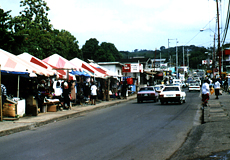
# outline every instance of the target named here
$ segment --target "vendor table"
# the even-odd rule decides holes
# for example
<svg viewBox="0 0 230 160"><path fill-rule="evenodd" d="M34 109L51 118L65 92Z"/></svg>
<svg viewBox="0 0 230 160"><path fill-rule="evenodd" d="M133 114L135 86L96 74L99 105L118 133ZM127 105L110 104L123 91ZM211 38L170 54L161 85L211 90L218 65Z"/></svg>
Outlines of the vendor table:
<svg viewBox="0 0 230 160"><path fill-rule="evenodd" d="M60 109L61 103L59 100L60 99L46 99L47 101L43 103L43 108L44 106L43 111L44 112L55 112Z"/></svg>

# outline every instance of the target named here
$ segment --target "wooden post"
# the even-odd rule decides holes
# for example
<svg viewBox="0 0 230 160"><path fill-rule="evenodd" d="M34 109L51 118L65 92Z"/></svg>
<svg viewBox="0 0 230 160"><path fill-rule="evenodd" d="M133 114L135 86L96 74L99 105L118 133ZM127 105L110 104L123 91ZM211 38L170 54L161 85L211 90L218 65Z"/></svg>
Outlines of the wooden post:
<svg viewBox="0 0 230 160"><path fill-rule="evenodd" d="M18 75L18 79L17 88L17 98L19 98L19 93L20 81L20 75Z"/></svg>
<svg viewBox="0 0 230 160"><path fill-rule="evenodd" d="M109 101L110 99L109 90L110 92L110 78L108 78L107 81L107 95L106 100Z"/></svg>

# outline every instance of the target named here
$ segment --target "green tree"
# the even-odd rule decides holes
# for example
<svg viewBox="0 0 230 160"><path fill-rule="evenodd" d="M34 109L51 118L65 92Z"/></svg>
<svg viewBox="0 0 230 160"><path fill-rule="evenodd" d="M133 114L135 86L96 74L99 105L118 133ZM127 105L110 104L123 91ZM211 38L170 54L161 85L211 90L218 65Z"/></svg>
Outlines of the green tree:
<svg viewBox="0 0 230 160"><path fill-rule="evenodd" d="M96 55L98 56L95 56L94 61L99 62L99 61L104 62L114 62L115 60L115 59L112 54L113 53L108 52L102 47L100 46L96 52Z"/></svg>
<svg viewBox="0 0 230 160"><path fill-rule="evenodd" d="M51 36L50 33L52 25L49 23L50 21L47 16L48 16L49 7L47 5L45 1L41 0L23 0L25 1L20 1L20 7L24 7L24 10L21 11L19 15L12 18L10 23L10 27L13 33L17 36L22 38L23 45L12 53L17 54L15 55L25 52L27 52L39 58L41 58L45 57L46 53L44 52L43 48L49 44L50 43L47 43L48 39L47 38Z"/></svg>
<svg viewBox="0 0 230 160"><path fill-rule="evenodd" d="M88 40L87 40L85 44L84 46L83 44L82 51L82 55L84 60L86 61L88 59L94 59L96 57L96 53L99 47L99 42L96 38L92 38Z"/></svg>
<svg viewBox="0 0 230 160"><path fill-rule="evenodd" d="M9 14L11 11L4 12L4 10L0 8L0 48L10 52L12 52L21 46L23 39L23 37L22 36L18 36L12 32L11 27L11 18L12 18L10 14Z"/></svg>
<svg viewBox="0 0 230 160"><path fill-rule="evenodd" d="M54 41L55 42L54 44L57 55L58 54L69 60L74 58L77 57L81 58L81 53L79 49L78 41L76 39L70 32L64 30L60 30L62 31L58 33Z"/></svg>
<svg viewBox="0 0 230 160"><path fill-rule="evenodd" d="M35 28L41 30L45 30L50 31L52 26L50 23L50 21L48 18L48 13L46 13L50 10L45 1L41 0L23 0L25 1L20 1L20 7L25 7L24 10L21 11L19 16L14 17L12 21L13 21L12 25L15 30L15 32L25 29L33 29Z"/></svg>
<svg viewBox="0 0 230 160"><path fill-rule="evenodd" d="M122 57L122 55L117 49L114 44L110 43L102 42L100 46L104 49L107 55L112 55L108 57L114 57L112 58L111 59L111 60L107 58L107 60L105 61L111 62L115 61L119 61Z"/></svg>
<svg viewBox="0 0 230 160"><path fill-rule="evenodd" d="M8 45L10 44L4 42L9 42L13 40L12 35L9 31L8 32L9 26L8 21L10 20L11 16L9 15L10 11L4 12L4 10L0 8L0 47L3 49L7 50L8 48L7 44Z"/></svg>
<svg viewBox="0 0 230 160"><path fill-rule="evenodd" d="M23 11L20 12L20 15L15 17L11 19L10 27L14 33L14 34L23 38L23 45L14 52L14 54L20 54L26 52L38 58L43 59L55 53L60 55L67 59L71 59L77 57L81 57L81 53L79 49L78 42L74 36L69 32L64 30L58 31L60 30L53 29L48 18L48 14L49 8L44 0L25 0L20 2L20 7L24 7Z"/></svg>

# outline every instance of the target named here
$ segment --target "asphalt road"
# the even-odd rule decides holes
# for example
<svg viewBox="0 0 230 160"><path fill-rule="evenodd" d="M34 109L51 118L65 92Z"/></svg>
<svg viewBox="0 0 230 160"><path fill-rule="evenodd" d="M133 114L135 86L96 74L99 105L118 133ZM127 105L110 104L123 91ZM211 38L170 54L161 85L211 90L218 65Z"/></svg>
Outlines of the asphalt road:
<svg viewBox="0 0 230 160"><path fill-rule="evenodd" d="M8 136L0 137L0 159L7 160L27 160L31 159L56 160L110 160L114 159L129 160L143 160L154 159L161 160L169 158L183 143L188 133L194 125L194 117L196 117L198 103L200 103L199 94L198 92L187 92L187 102L181 105L175 104L161 105L160 102L155 103L151 102L137 103L136 100L131 101L107 108L90 112L80 116L66 120L46 125L32 130L16 133Z"/></svg>

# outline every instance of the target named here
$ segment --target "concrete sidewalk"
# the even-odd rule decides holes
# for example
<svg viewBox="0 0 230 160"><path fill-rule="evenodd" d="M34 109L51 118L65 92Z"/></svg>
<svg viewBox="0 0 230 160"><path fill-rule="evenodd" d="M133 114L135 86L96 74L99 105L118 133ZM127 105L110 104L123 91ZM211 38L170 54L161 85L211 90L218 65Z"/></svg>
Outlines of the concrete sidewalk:
<svg viewBox="0 0 230 160"><path fill-rule="evenodd" d="M39 113L38 116L32 116L28 117L28 116L20 118L18 119L20 120L10 121L4 121L0 122L0 136L3 136L22 131L31 129L50 123L73 117L90 111L102 108L109 107L115 105L119 103L125 102L136 98L136 94L133 95L129 96L128 95L127 99L118 99L107 101L103 101L95 105L83 105L73 106L71 110L66 110L54 112Z"/></svg>
<svg viewBox="0 0 230 160"><path fill-rule="evenodd" d="M227 156L230 160L230 114L229 116L230 110L230 95L228 92L224 92L223 94L219 96L219 99L215 99L215 95L211 95L207 107L204 107L204 124L198 125L199 126L194 126L185 142L181 147L169 160L177 160L192 159L196 160L217 159L226 159ZM197 108L202 108L201 103Z"/></svg>

